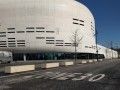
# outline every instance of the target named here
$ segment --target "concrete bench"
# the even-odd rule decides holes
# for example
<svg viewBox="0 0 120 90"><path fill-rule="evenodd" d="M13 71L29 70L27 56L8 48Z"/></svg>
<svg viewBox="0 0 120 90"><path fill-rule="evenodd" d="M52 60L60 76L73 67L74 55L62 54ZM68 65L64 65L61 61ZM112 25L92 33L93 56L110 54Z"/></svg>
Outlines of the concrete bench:
<svg viewBox="0 0 120 90"><path fill-rule="evenodd" d="M98 61L103 61L103 59L98 59Z"/></svg>
<svg viewBox="0 0 120 90"><path fill-rule="evenodd" d="M59 63L43 63L42 65L41 63L41 68L50 68L59 67Z"/></svg>
<svg viewBox="0 0 120 90"><path fill-rule="evenodd" d="M82 65L83 64L87 63L87 61L85 60L81 60Z"/></svg>
<svg viewBox="0 0 120 90"><path fill-rule="evenodd" d="M97 62L97 60L95 59L92 61Z"/></svg>
<svg viewBox="0 0 120 90"><path fill-rule="evenodd" d="M62 66L65 66L74 65L74 62L72 61L68 61L64 62L60 62L61 67Z"/></svg>
<svg viewBox="0 0 120 90"><path fill-rule="evenodd" d="M20 66L6 66L5 69L5 73L12 73L23 72L28 71L35 70L35 65L22 65Z"/></svg>
<svg viewBox="0 0 120 90"><path fill-rule="evenodd" d="M94 61L92 60L88 60L89 63L92 63Z"/></svg>

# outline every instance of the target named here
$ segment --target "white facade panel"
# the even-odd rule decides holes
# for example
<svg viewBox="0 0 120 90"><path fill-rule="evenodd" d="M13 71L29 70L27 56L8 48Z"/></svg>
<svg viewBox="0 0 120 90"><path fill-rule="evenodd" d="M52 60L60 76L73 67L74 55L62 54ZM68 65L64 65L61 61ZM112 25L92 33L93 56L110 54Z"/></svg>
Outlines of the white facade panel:
<svg viewBox="0 0 120 90"><path fill-rule="evenodd" d="M113 50L100 45L98 45L98 54L104 54L104 55L106 59L118 58L118 52Z"/></svg>
<svg viewBox="0 0 120 90"><path fill-rule="evenodd" d="M1 37L0 41L3 41L4 38L6 42L6 47L2 46L0 48L2 50L11 50L15 52L19 51L20 50L27 52L36 50L39 51L50 51L69 52L74 52L74 46L72 46L71 37L72 39L72 35L77 29L79 34L78 34L80 38L82 37L81 43L80 44L78 48L78 52L95 53L95 49L93 49L93 46L95 46L95 36L94 38L95 28L94 19L90 11L83 5L74 0L25 0L8 0L4 1L0 1L1 5L0 6L0 11L2 12L0 15L0 25L1 23L0 33L5 32L6 37ZM15 42L10 46L8 40L10 38L14 38L14 40L10 39ZM18 40L24 40L26 41L22 44L18 45ZM67 43L71 43L71 47L64 44ZM48 37L54 37L51 39L45 39ZM91 30L92 26L94 30ZM8 30L9 27L12 30ZM86 49L85 46L89 46ZM21 47L23 48L25 49L21 49ZM43 27L44 29L41 28ZM31 29L26 29L29 28ZM42 29L37 29L40 28Z"/></svg>
<svg viewBox="0 0 120 90"><path fill-rule="evenodd" d="M77 29L79 38L82 38L81 42L77 48L77 52L88 53L96 53L95 34L95 23L94 18L92 14L87 7L80 3L74 0L1 0L0 3L0 14L0 50L6 50L16 52L22 52L26 53L33 52L47 52L51 51L56 52L74 52L74 47L71 40L73 34ZM103 52L101 49L101 54L105 54L105 53L104 49Z"/></svg>

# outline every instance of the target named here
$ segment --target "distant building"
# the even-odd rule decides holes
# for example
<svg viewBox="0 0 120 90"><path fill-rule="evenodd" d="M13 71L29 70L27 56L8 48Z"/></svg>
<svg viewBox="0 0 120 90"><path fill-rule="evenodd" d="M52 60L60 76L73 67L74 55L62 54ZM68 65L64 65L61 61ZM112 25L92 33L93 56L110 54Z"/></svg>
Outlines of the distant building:
<svg viewBox="0 0 120 90"><path fill-rule="evenodd" d="M118 58L120 58L120 48L114 48L114 50L118 52Z"/></svg>
<svg viewBox="0 0 120 90"><path fill-rule="evenodd" d="M74 30L78 30L79 35L80 39L82 36L82 40L81 40L79 45L77 48L77 58L80 59L95 59L96 57L96 51L95 30L95 22L94 18L92 14L87 7L80 3L74 0L4 0L0 1L0 12L0 50L9 51L13 52L13 56L14 60L37 60L64 59L73 59L74 57L74 47L72 41L71 42L72 34L76 31ZM107 57L104 52L102 53L99 49L99 58L107 58ZM106 50L105 47L103 51ZM111 56L108 57L111 58Z"/></svg>

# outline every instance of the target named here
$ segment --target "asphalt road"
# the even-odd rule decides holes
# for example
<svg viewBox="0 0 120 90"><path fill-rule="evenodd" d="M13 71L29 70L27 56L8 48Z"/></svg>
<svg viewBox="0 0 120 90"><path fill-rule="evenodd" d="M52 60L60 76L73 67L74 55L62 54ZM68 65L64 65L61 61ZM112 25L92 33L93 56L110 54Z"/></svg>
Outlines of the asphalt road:
<svg viewBox="0 0 120 90"><path fill-rule="evenodd" d="M43 70L39 68L35 71L10 75L4 75L6 76L1 75L0 78L0 90L120 90L120 60L104 60L106 61L87 64L80 64L72 66L55 68Z"/></svg>

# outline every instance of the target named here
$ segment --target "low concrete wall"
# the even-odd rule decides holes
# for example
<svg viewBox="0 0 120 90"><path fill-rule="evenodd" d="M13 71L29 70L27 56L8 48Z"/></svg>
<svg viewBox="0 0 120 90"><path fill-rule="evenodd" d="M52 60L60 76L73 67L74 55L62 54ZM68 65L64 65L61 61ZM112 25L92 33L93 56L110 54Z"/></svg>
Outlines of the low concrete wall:
<svg viewBox="0 0 120 90"><path fill-rule="evenodd" d="M35 70L35 65L22 65L20 66L6 66L5 69L5 73L12 73L23 72L28 71Z"/></svg>
<svg viewBox="0 0 120 90"><path fill-rule="evenodd" d="M41 68L48 68L59 67L59 63L43 63L42 65L41 63Z"/></svg>
<svg viewBox="0 0 120 90"><path fill-rule="evenodd" d="M98 61L103 61L103 59L98 59Z"/></svg>
<svg viewBox="0 0 120 90"><path fill-rule="evenodd" d="M92 60L88 60L88 63L92 63L94 61Z"/></svg>
<svg viewBox="0 0 120 90"><path fill-rule="evenodd" d="M65 66L74 65L74 62L70 61L66 61L68 62L60 62L61 67L62 66Z"/></svg>
<svg viewBox="0 0 120 90"><path fill-rule="evenodd" d="M88 62L86 60L82 60L81 63L84 64Z"/></svg>
<svg viewBox="0 0 120 90"><path fill-rule="evenodd" d="M97 59L92 60L95 62L97 62Z"/></svg>

